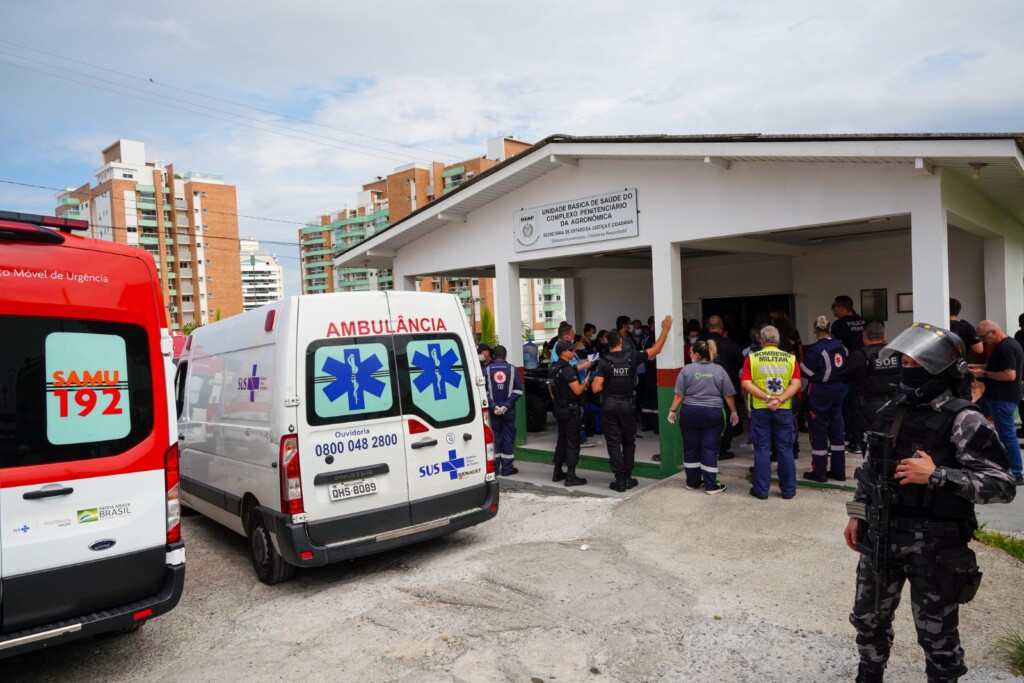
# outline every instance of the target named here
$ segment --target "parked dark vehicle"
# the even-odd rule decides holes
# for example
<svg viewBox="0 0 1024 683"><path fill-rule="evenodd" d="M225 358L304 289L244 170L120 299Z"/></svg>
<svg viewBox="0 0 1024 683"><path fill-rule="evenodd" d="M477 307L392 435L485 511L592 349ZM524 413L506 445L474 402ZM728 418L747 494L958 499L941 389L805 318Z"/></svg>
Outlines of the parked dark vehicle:
<svg viewBox="0 0 1024 683"><path fill-rule="evenodd" d="M550 380L548 376L548 363L540 363L536 369L524 369L524 387L526 423L528 432L537 432L545 429L548 414L552 408L553 402L549 390Z"/></svg>

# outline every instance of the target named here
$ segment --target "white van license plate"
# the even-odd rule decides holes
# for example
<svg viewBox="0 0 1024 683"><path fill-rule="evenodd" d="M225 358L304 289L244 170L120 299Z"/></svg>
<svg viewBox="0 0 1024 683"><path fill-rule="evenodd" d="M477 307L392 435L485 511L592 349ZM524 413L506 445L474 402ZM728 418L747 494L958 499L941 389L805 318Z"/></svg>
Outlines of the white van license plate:
<svg viewBox="0 0 1024 683"><path fill-rule="evenodd" d="M378 492L378 487L374 478L365 479L329 485L329 492L331 501L337 501L360 496L372 494Z"/></svg>

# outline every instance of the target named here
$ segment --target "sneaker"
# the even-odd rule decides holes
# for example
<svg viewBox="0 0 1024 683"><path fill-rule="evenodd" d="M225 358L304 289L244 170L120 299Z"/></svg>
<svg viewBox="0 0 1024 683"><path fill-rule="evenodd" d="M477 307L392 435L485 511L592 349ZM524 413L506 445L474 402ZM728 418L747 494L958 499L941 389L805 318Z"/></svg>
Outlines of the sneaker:
<svg viewBox="0 0 1024 683"><path fill-rule="evenodd" d="M730 451L726 451L726 452L719 454L718 459L719 461L724 460L732 459L736 457L734 452Z"/></svg>
<svg viewBox="0 0 1024 683"><path fill-rule="evenodd" d="M839 473L827 472L827 478L837 481L844 482L847 480L845 473Z"/></svg>
<svg viewBox="0 0 1024 683"><path fill-rule="evenodd" d="M766 495L761 495L756 493L754 488L752 487L749 491L749 495L756 498L760 500L767 500L768 496Z"/></svg>
<svg viewBox="0 0 1024 683"><path fill-rule="evenodd" d="M585 442L587 443L582 443L580 444L580 448L592 448L596 446L596 443L590 442Z"/></svg>
<svg viewBox="0 0 1024 683"><path fill-rule="evenodd" d="M727 488L727 486L721 483L717 488L704 491L708 495L715 495L724 492Z"/></svg>
<svg viewBox="0 0 1024 683"><path fill-rule="evenodd" d="M703 485L699 483L695 484L691 484L687 482L684 487L688 490L701 490L703 487Z"/></svg>
<svg viewBox="0 0 1024 683"><path fill-rule="evenodd" d="M828 481L828 477L824 474L818 474L812 471L808 471L803 473L803 478L807 480L819 483L825 483Z"/></svg>

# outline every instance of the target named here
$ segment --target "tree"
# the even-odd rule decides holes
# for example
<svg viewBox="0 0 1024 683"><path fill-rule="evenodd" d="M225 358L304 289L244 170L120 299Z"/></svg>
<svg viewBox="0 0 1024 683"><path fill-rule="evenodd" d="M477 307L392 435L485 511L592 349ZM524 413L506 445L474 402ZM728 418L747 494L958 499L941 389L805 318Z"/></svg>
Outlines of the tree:
<svg viewBox="0 0 1024 683"><path fill-rule="evenodd" d="M480 341L492 348L498 344L498 339L496 333L494 316L492 311L487 307L481 307L481 326Z"/></svg>

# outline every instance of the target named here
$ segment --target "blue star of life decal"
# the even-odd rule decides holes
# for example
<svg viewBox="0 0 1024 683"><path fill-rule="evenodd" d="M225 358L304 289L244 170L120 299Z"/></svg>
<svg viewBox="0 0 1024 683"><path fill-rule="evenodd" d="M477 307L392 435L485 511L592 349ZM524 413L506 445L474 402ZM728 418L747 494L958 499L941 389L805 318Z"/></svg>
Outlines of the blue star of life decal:
<svg viewBox="0 0 1024 683"><path fill-rule="evenodd" d="M465 458L457 458L455 449L448 450L448 460L441 463L442 467L442 472L448 472L451 480L454 480L458 478L458 470L465 467Z"/></svg>
<svg viewBox="0 0 1024 683"><path fill-rule="evenodd" d="M433 396L435 400L443 400L447 398L447 385L454 387L460 387L462 376L451 368L460 360L458 356L452 348L441 353L441 345L437 343L432 343L427 346L429 355L416 351L411 361L412 366L419 368L423 372L412 382L419 393L425 392L428 387L433 387Z"/></svg>
<svg viewBox="0 0 1024 683"><path fill-rule="evenodd" d="M343 354L344 362L330 356L325 360L322 370L336 379L323 388L323 392L332 403L342 396L347 394L350 410L365 410L365 392L380 398L386 387L385 383L372 375L384 366L376 354L370 354L366 359L361 359L360 349L346 349Z"/></svg>
<svg viewBox="0 0 1024 683"><path fill-rule="evenodd" d="M784 390L782 379L778 377L769 377L766 382L766 388L770 394L781 394Z"/></svg>

